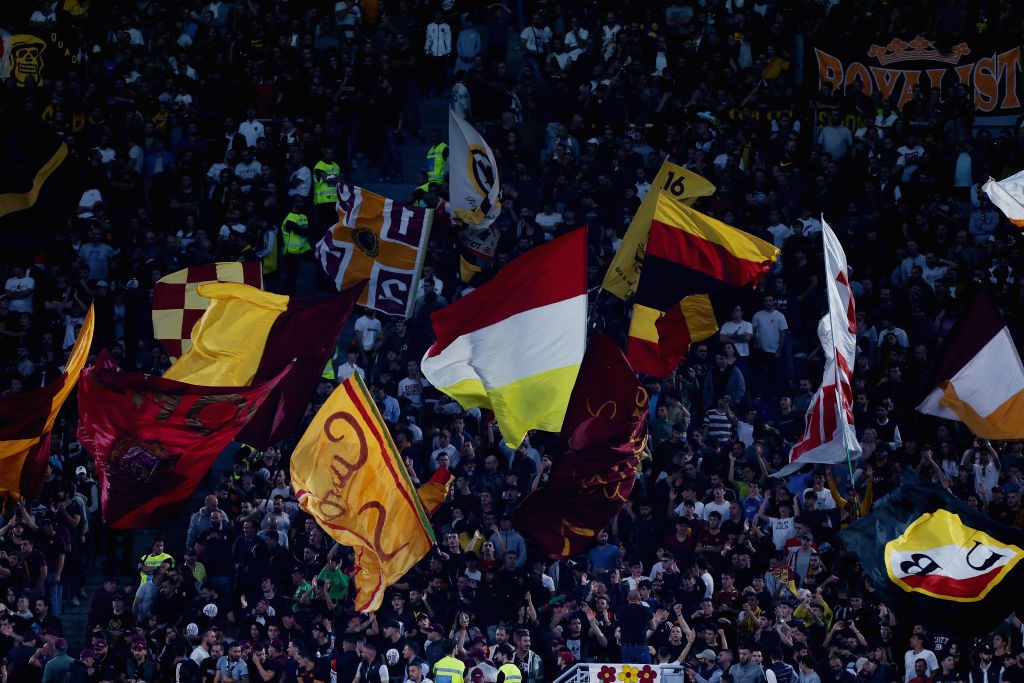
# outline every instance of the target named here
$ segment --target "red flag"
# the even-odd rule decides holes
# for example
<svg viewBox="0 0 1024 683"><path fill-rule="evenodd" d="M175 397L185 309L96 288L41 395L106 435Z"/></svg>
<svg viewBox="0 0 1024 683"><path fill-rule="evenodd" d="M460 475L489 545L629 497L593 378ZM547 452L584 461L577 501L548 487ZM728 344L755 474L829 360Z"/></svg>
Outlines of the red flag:
<svg viewBox="0 0 1024 683"><path fill-rule="evenodd" d="M82 372L79 390L79 439L85 449L94 456L100 485L103 519L110 527L121 529L150 527L164 525L176 514L178 506L191 495L218 455L250 419L287 370L271 380L252 387L202 387L138 373L120 371L112 357L104 350L94 366Z"/></svg>
<svg viewBox="0 0 1024 683"><path fill-rule="evenodd" d="M560 444L565 450L556 456L547 485L525 497L517 515L517 527L530 530L530 535L549 557L568 557L584 551L594 544L597 532L618 512L631 493L647 434L646 427L648 396L616 344L607 336L596 332L590 338L560 435Z"/></svg>

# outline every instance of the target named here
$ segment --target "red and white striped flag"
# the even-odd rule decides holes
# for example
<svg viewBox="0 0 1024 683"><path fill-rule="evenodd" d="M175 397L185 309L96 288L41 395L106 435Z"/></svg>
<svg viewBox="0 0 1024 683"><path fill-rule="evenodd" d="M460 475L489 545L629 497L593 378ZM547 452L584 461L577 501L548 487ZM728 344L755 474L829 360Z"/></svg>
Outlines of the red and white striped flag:
<svg viewBox="0 0 1024 683"><path fill-rule="evenodd" d="M215 282L229 282L245 284L261 290L263 286L262 263L255 262L221 262L190 267L165 276L156 283L153 290L152 311L154 334L172 360L179 358L191 347L191 331L210 305L210 299L199 295L196 290L200 284Z"/></svg>
<svg viewBox="0 0 1024 683"><path fill-rule="evenodd" d="M839 240L822 216L826 279L829 312L819 322L818 335L827 359L822 382L806 412L804 433L791 450L788 464L775 476L786 476L808 463L838 463L861 453L854 426L853 401L851 378L856 351L856 328L855 305L847 274L847 260Z"/></svg>

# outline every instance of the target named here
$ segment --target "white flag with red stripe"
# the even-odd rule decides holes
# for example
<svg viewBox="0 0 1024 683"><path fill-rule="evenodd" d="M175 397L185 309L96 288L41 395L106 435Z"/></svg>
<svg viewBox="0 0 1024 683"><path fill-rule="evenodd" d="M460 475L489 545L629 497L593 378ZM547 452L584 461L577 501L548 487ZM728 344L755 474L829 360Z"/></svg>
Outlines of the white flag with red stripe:
<svg viewBox="0 0 1024 683"><path fill-rule="evenodd" d="M818 335L827 358L822 382L806 412L804 433L791 450L789 462L776 476L785 476L808 463L838 463L861 453L853 423L852 368L856 353L856 328L855 305L847 274L847 260L839 240L822 215L826 282L829 311L821 320L818 327Z"/></svg>
<svg viewBox="0 0 1024 683"><path fill-rule="evenodd" d="M1024 227L1024 170L1000 181L997 181L990 177L988 181L984 184L982 189L996 207L1017 227Z"/></svg>

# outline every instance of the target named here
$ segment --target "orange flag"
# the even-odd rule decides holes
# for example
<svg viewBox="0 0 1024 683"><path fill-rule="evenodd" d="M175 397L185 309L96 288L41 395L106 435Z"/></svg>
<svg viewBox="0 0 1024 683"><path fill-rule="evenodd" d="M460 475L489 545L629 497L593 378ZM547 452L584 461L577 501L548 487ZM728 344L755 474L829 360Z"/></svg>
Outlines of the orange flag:
<svg viewBox="0 0 1024 683"><path fill-rule="evenodd" d="M357 372L339 385L324 404L297 445L291 459L291 476L299 503L333 539L355 549L357 567L355 577L355 610L375 611L382 602L384 590L399 579L431 549L435 540L426 512L380 414Z"/></svg>

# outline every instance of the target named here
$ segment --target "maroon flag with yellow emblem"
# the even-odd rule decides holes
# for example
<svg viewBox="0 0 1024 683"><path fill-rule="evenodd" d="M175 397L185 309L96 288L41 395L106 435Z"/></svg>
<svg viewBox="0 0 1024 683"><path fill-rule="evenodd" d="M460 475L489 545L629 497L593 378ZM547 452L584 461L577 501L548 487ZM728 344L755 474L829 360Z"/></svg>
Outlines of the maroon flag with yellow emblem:
<svg viewBox="0 0 1024 683"><path fill-rule="evenodd" d="M249 387L203 387L140 373L120 371L112 357L105 350L93 366L83 371L79 387L79 442L94 457L101 490L101 503L104 522L113 528L124 529L160 526L171 520L179 507L194 491L218 455L247 423L290 367L269 381Z"/></svg>
<svg viewBox="0 0 1024 683"><path fill-rule="evenodd" d="M596 535L620 510L631 493L647 435L646 424L648 397L619 348L609 337L595 332L590 339L570 401L559 439L563 451L555 457L547 484L525 498L516 516L517 528L524 529L549 557L569 557L585 551L596 542Z"/></svg>

